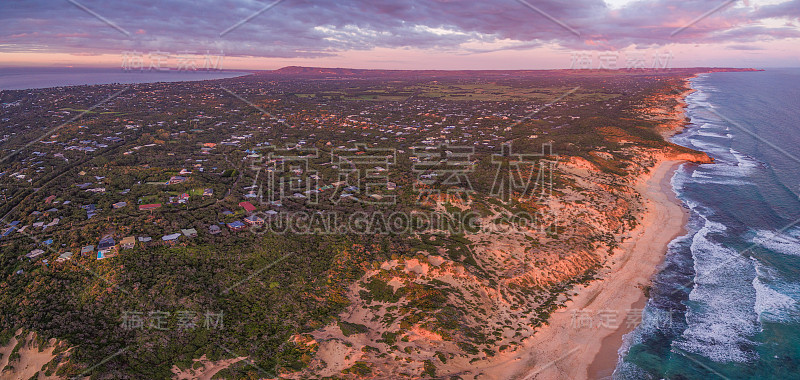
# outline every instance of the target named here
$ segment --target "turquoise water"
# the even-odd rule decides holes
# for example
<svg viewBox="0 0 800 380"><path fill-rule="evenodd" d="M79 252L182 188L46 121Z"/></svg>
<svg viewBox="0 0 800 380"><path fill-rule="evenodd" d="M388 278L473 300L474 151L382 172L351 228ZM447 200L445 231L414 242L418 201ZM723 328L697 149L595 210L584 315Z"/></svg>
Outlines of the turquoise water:
<svg viewBox="0 0 800 380"><path fill-rule="evenodd" d="M691 124L674 142L706 152L717 160L713 165L683 165L672 180L679 197L691 211L687 234L672 241L665 261L655 279L641 325L625 337L614 379L800 379L800 187L800 69L773 69L763 72L720 73L704 74L692 80L692 87L697 90L687 98Z"/></svg>

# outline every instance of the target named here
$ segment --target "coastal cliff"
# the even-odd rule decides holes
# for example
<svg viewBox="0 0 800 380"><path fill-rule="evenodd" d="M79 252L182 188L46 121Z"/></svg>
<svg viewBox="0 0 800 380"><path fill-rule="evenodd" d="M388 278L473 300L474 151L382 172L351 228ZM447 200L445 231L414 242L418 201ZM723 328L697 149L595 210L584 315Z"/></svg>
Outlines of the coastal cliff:
<svg viewBox="0 0 800 380"><path fill-rule="evenodd" d="M585 157L571 156L560 158L557 167L559 186L547 204L518 204L539 210L546 220L547 228L521 228L491 229L449 238L460 242L458 253L450 246L439 248L439 255L420 254L412 259L399 258L374 264L348 291L349 306L336 322L307 334L296 335L293 341L313 358L305 371L286 375L297 379L311 374L332 376L343 372L352 377L382 378L414 373L431 376L459 376L463 378L505 378L515 375L525 376L542 358L530 358L531 352L540 352L549 331L562 331L571 320L563 315L565 306L574 304L573 299L587 301L582 289L601 287L631 257L636 234L653 221L652 202L660 196L645 194L643 184L655 178L658 184L673 173L664 168L682 162L709 164L714 160L706 154L668 143L657 148L629 143L618 153L630 158L625 175L615 174L616 156L599 149ZM657 122L659 130L677 133L685 124L682 97L689 92L677 82L674 91L645 100L640 110L645 118ZM638 299L663 252L638 259L644 266L633 273L644 276L619 288L628 294L617 299ZM483 226L493 226L512 216L508 205L498 204L484 211L479 223ZM576 378L583 377L595 351L587 351L577 372ZM468 204L451 204L462 211L475 207ZM673 204L670 212L681 214L681 207ZM675 215L661 213L658 218L675 219ZM635 136L616 137L622 141L635 140ZM678 228L682 225L679 217L671 222ZM430 244L438 244L432 235ZM668 186L658 191L671 191Z"/></svg>

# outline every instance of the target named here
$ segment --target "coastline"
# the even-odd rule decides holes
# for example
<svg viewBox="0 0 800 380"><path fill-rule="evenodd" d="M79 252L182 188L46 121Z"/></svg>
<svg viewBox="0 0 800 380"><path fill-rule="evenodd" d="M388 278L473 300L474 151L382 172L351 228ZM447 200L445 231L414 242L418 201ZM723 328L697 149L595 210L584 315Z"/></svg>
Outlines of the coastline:
<svg viewBox="0 0 800 380"><path fill-rule="evenodd" d="M663 260L668 244L676 237L685 232L688 211L682 207L671 186L671 178L680 165L687 161L679 160L661 159L650 172L639 179L636 188L642 195L648 205L640 224L627 235L631 238L622 244L622 250L614 256L614 260L605 278L575 289L577 295L551 316L548 326L537 332L526 344L530 349L516 360L497 367L497 379L512 376L521 379L593 379L607 377L613 372L618 359L617 352L622 342L622 336L637 325L624 322L627 311L641 309L646 301L642 287L647 286ZM598 327L575 326L575 313L603 311L616 311L618 326Z"/></svg>
<svg viewBox="0 0 800 380"><path fill-rule="evenodd" d="M686 228L689 218L689 212L682 205L672 187L671 180L678 169L686 161L678 161L667 160L659 163L653 170L653 176L643 185L647 188L639 189L651 205L648 205L648 214L644 219L651 218L650 225L643 221L642 226L644 230L639 237L632 241L633 245L632 250L637 250L639 244L646 244L649 252L657 248L658 260L646 276L648 286L652 277L662 263L670 242L679 236L686 234ZM611 376L618 362L619 356L618 352L623 342L623 336L636 328L639 324L633 325L623 324L602 339L599 350L592 360L587 369L587 379L602 379ZM643 291L639 292L637 300L631 305L630 309L639 310L644 308L648 300ZM659 234L659 229L662 236L654 236L649 239L642 240L643 236L649 232L653 234ZM680 224L674 223L679 219ZM658 227L663 226L663 231Z"/></svg>
<svg viewBox="0 0 800 380"><path fill-rule="evenodd" d="M638 310L640 315L648 300L643 289L650 285L652 277L664 260L670 242L686 232L689 214L672 188L671 180L680 166L692 160L677 156L667 157L661 156L651 170L638 179L635 188L642 196L647 207L638 226L624 236L630 238L622 244L622 255L615 255L611 265L602 279L573 290L577 295L562 308L553 314L544 328L536 333L526 344L529 348L515 363L506 363L512 368L499 371L519 379L609 379L616 367L624 335L632 331L639 323L625 323L627 310ZM685 119L686 96L696 91L689 83L697 74L684 78L685 89L681 93L668 96L677 101L677 105L669 111L669 120L662 124L661 136L667 141L676 134L681 133L688 123ZM576 315L608 310L616 311L617 325L600 328L580 328L580 322L576 323ZM592 327L597 321L591 320Z"/></svg>
<svg viewBox="0 0 800 380"><path fill-rule="evenodd" d="M251 75L253 72L231 70L207 71L172 70L168 71L124 71L120 69L70 69L46 68L15 72L16 68L0 68L0 91L46 90L61 87L94 86L117 84L125 84L130 85L137 84L193 82L234 78Z"/></svg>

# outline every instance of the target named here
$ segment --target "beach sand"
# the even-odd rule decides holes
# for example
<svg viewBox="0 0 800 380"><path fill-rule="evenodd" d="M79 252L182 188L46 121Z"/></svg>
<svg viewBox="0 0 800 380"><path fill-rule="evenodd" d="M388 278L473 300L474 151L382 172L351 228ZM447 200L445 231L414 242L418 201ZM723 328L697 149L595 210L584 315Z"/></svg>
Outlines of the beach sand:
<svg viewBox="0 0 800 380"><path fill-rule="evenodd" d="M650 280L663 260L669 242L684 232L688 214L677 199L671 185L671 179L676 169L686 161L662 160L653 168L648 176L643 176L636 187L645 200L647 207L639 225L629 233L629 237L613 257L610 268L600 280L591 282L588 286L575 289L576 296L561 309L552 315L549 324L524 343L525 347L513 358L484 369L484 373L496 378L539 379L598 379L610 376L617 363L617 352L622 342L622 336L638 324L646 299L642 289L650 284Z"/></svg>

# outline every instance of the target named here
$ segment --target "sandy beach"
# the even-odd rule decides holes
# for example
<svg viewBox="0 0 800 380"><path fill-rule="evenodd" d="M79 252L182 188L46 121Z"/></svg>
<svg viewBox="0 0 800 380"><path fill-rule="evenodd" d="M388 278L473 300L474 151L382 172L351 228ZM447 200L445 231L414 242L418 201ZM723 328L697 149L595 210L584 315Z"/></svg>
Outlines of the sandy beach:
<svg viewBox="0 0 800 380"><path fill-rule="evenodd" d="M623 335L633 329L638 323L646 300L642 289L649 284L651 278L663 260L669 242L684 232L688 214L674 194L670 181L676 169L685 161L663 160L658 163L647 176L642 177L636 187L646 201L647 208L638 227L633 230L617 252L602 280L591 282L588 286L575 289L576 296L550 318L550 325L537 332L525 345L530 348L522 350L522 354L485 372L500 378L539 379L600 379L610 376L617 362L617 351L621 345Z"/></svg>

